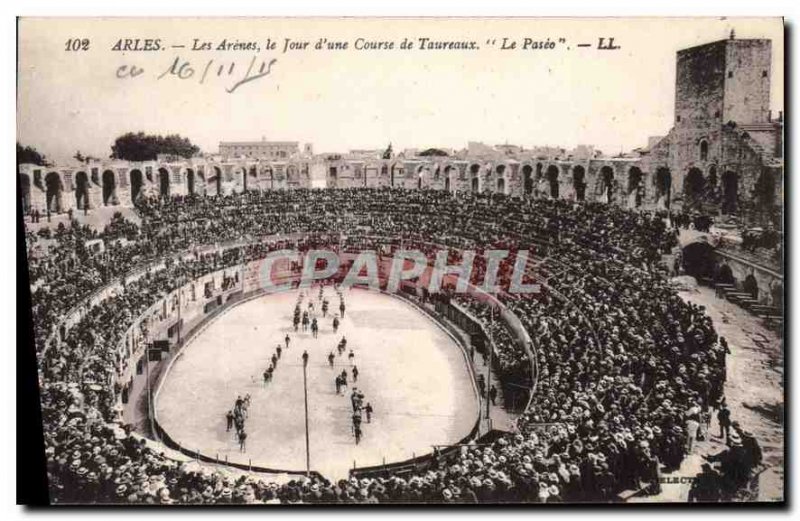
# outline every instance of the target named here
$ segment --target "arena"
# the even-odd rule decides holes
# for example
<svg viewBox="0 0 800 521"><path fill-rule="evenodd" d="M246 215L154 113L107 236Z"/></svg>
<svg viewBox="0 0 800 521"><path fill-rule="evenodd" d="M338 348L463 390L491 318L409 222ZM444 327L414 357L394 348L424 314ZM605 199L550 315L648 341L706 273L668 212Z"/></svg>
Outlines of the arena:
<svg viewBox="0 0 800 521"><path fill-rule="evenodd" d="M299 471L305 470L304 407L302 352L309 352L308 379L310 454L312 468L331 478L344 478L353 466L373 466L411 459L432 452L433 445L449 445L466 437L478 420L478 400L464 351L450 336L431 319L398 298L362 290L346 290L347 314L337 332L333 333L330 314L315 339L310 332L294 333L291 312L298 298L298 290L264 297L236 306L192 339L183 349L155 396L156 411L162 428L180 445L224 460L261 467ZM359 370L357 381L348 383L362 391L375 410L361 442L355 445L350 422L352 412L348 389L340 395L335 392L334 377L344 370L352 376L353 366ZM240 452L234 433L226 430L224 417L238 396L252 395L247 421L248 431L247 452ZM290 348L284 349L273 380L266 385L261 377L277 344L283 344L287 333L291 338ZM355 355L353 363L335 347L343 336ZM316 290L310 292L311 299L320 305ZM327 360L330 352L337 353L333 365Z"/></svg>

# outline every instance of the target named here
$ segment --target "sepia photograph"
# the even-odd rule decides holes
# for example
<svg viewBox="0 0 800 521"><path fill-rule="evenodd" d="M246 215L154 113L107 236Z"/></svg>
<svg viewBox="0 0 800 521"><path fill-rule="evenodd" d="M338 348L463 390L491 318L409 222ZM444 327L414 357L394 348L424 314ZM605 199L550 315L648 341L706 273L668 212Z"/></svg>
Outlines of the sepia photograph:
<svg viewBox="0 0 800 521"><path fill-rule="evenodd" d="M21 17L17 18L16 166L18 375L30 379L28 452L40 454L49 505L502 505L785 504L784 328L785 324L784 19L779 17L514 18L510 17L229 17Z"/></svg>

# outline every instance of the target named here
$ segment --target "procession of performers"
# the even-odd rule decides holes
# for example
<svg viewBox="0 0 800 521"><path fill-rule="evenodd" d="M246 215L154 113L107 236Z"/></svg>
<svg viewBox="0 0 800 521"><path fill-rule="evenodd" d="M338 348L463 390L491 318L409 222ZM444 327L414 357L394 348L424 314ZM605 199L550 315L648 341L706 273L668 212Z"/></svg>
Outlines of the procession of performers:
<svg viewBox="0 0 800 521"><path fill-rule="evenodd" d="M303 301L306 296L301 290L293 312L293 328L296 333L301 326L304 333L310 329L313 338L318 338L319 330L319 321L315 314L315 303L311 298L303 309ZM227 431L235 428L236 438L241 452L246 452L246 441L245 422L251 395L247 394L244 398L238 396L234 408L226 413ZM355 363L355 353L352 347L348 350L348 341L343 335L335 348L339 358L347 352L348 365L350 370L344 369L335 376L335 391L337 395L344 395L344 389L348 387L348 377L354 384L358 381L359 370ZM363 393L354 386L351 393L352 415L352 433L357 445L363 437L362 417L366 416L366 424L371 422L373 411L372 405L365 402ZM291 336L287 333L282 342L275 344L274 350L269 357L269 364L262 374L264 388L271 383L284 350L288 351L291 343ZM344 297L340 289L334 286L339 299L339 314L331 313L334 334L337 333L346 309ZM318 296L322 317L326 319L330 308L330 303L324 294L324 287L320 286ZM331 350L327 357L329 365L333 369L337 355ZM301 356L304 365L308 364L309 354L306 349Z"/></svg>

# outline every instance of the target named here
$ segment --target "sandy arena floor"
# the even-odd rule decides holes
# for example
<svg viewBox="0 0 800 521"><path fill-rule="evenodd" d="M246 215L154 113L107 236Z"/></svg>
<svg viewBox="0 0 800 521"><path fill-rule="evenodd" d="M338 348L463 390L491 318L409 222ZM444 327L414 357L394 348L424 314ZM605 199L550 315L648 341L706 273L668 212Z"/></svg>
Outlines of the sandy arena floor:
<svg viewBox="0 0 800 521"><path fill-rule="evenodd" d="M262 297L237 306L214 321L184 348L163 382L155 404L159 422L172 438L187 448L214 457L276 469L303 470L305 465L302 350L309 352L308 383L311 469L331 478L345 477L349 468L399 461L430 452L434 444L455 443L469 433L478 415L478 401L463 353L453 339L428 317L397 298L358 289L345 291L346 315L337 335L333 333L331 315L322 320L317 288L310 290L321 325L318 339L304 332L294 333L291 322L298 291ZM363 425L364 438L357 447L351 432L350 389L337 397L333 378L345 368L348 372L348 382L352 390L352 371L346 353L338 357L335 347L344 334L352 348L359 373L357 385L375 410L371 423ZM233 407L237 395L251 394L251 404L245 429L248 434L246 452L240 452L233 431L226 432L225 412ZM271 383L264 385L261 376L277 346L288 332L291 338L290 348L284 350ZM325 294L336 311L339 303L333 288L325 288ZM337 354L333 369L328 364L327 355L331 351ZM306 310L308 295L301 306Z"/></svg>

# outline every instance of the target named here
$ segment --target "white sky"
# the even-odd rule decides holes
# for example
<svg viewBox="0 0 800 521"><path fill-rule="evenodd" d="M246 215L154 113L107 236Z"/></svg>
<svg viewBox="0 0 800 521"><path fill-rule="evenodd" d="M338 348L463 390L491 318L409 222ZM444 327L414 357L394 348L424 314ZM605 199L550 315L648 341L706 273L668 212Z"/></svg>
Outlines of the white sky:
<svg viewBox="0 0 800 521"><path fill-rule="evenodd" d="M527 147L547 145L571 148L578 144L591 144L609 154L645 145L648 136L666 134L673 121L676 50L724 38L735 28L737 38L769 38L773 48L771 104L773 111L783 110L783 27L781 19L616 19L297 19L23 19L19 25L18 141L34 146L53 160L67 160L77 151L106 158L115 137L130 130L185 135L207 152L216 153L219 140L288 140L313 143L315 152L342 152L352 149L384 148L391 141L395 150L436 146L462 148L469 141L518 144ZM270 75L240 87L231 95L224 90L236 80L215 77L217 64L236 62L237 79L255 54L251 52L189 52L194 37L217 44L223 38L264 43L267 38L315 41L319 38L394 40L422 37L451 40L476 39L483 48L479 51L299 52L284 54L262 50L257 59L277 58ZM538 51L498 51L484 46L487 38L521 40L527 36L537 40L565 38L572 50ZM184 44L188 47L147 53L109 51L116 41L123 38L161 38L165 46ZM158 78L177 55L191 61L196 70L193 79ZM621 50L576 49L575 43L596 43L599 37L614 37ZM91 39L89 52L65 52L65 41L75 37ZM145 71L135 79L117 79L114 74L120 65L136 65ZM204 84L198 83L204 67L211 58L215 61Z"/></svg>

